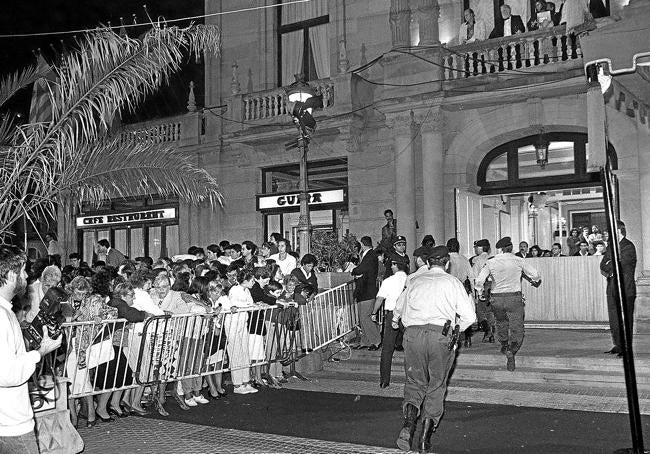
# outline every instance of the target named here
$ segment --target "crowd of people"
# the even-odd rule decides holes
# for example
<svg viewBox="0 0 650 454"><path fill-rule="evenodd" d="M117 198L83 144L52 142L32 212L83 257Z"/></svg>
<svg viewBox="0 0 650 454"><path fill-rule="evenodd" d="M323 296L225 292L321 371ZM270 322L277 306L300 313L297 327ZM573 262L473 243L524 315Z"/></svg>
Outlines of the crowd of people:
<svg viewBox="0 0 650 454"><path fill-rule="evenodd" d="M601 231L597 225L593 225L591 229L588 227L580 227L571 229L569 237L566 239L567 246L565 250L560 242L553 243L550 249L543 249L538 245L529 246L528 242L524 241L519 243L519 250L515 255L525 258L550 257L579 256L602 256L606 253L609 243L609 233L606 231Z"/></svg>
<svg viewBox="0 0 650 454"><path fill-rule="evenodd" d="M542 0L536 0L534 10L526 24L519 15L513 15L511 6L507 4L500 5L500 17L495 18L495 25L493 30L488 34L484 20L476 16L474 10L469 8L464 11L464 19L459 29L458 39L459 44L470 43L484 40L510 36L531 31L550 28L566 23L568 30L591 19L600 18L607 15L607 9L601 0L558 0L559 6L554 2Z"/></svg>
<svg viewBox="0 0 650 454"><path fill-rule="evenodd" d="M221 372L202 377L182 379L168 386L163 384L150 390L142 386L135 387L135 371L149 367L137 363L144 360L138 356L143 323L152 317L180 314L204 314L213 318L215 327L187 329L178 351L185 352L196 351L200 338L212 349L207 360L213 371L220 370L226 361L229 365L233 391L237 394L254 394L261 387L279 388L288 379L280 362L264 362L267 352L263 339L271 337L276 323L291 324L294 331L298 331L297 307L308 303L318 291L318 280L314 269L318 262L315 256L306 253L299 261L288 241L279 234L272 234L270 240L259 247L249 240L237 245L226 241L203 248L192 245L185 254L169 258L138 257L129 260L105 239L98 241L91 266L77 252L69 255L69 264L62 268L48 257L28 265L29 287L23 298L14 299L13 309L22 326L28 326L43 308L42 300L47 301L47 310L62 322L95 322L103 326L112 320L125 319L128 323L115 324L110 337L114 353L101 360L91 351L91 346L98 342L99 332L79 326L67 336L66 374L72 381L72 395L88 395L70 403L73 419L77 424L77 411L91 427L98 420L107 422L131 413L142 415L148 412L142 405L146 391L159 414L167 415L164 405L167 394L172 395L184 411L209 402L208 395L217 400L226 394ZM189 377L198 371L182 370L180 374ZM178 364L195 363L180 358ZM205 342L206 335L217 340ZM276 307L276 312L261 309ZM128 388L124 391L110 391L118 388Z"/></svg>

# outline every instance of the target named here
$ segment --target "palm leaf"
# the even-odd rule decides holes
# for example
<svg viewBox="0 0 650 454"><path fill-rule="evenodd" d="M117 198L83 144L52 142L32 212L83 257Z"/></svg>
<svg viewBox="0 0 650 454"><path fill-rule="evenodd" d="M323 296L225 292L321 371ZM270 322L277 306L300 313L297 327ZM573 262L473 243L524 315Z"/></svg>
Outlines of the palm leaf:
<svg viewBox="0 0 650 454"><path fill-rule="evenodd" d="M45 75L42 70L38 70L36 66L32 66L15 72L7 76L0 80L0 106L4 105L7 101L13 97L17 92L26 87Z"/></svg>

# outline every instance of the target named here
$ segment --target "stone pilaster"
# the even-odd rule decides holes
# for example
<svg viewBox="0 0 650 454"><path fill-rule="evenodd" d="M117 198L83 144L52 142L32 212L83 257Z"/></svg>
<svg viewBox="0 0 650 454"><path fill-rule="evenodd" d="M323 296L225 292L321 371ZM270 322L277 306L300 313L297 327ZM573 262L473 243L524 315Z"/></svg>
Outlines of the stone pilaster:
<svg viewBox="0 0 650 454"><path fill-rule="evenodd" d="M437 243L442 244L444 240L444 155L442 131L444 118L438 108L433 108L424 118L420 129L422 137L422 162L423 184L423 227L421 231L422 235L432 234Z"/></svg>
<svg viewBox="0 0 650 454"><path fill-rule="evenodd" d="M398 234L406 236L410 249L414 249L416 244L416 218L415 155L413 145L413 116L397 115L389 119L389 125L392 129L394 140L395 178L395 215L397 219Z"/></svg>
<svg viewBox="0 0 650 454"><path fill-rule="evenodd" d="M392 37L392 48L410 45L410 33L411 11L409 0L391 0L390 15L390 22Z"/></svg>
<svg viewBox="0 0 650 454"><path fill-rule="evenodd" d="M420 40L419 45L422 46L439 44L439 22L440 8L437 0L420 0L417 11L417 16L419 27Z"/></svg>

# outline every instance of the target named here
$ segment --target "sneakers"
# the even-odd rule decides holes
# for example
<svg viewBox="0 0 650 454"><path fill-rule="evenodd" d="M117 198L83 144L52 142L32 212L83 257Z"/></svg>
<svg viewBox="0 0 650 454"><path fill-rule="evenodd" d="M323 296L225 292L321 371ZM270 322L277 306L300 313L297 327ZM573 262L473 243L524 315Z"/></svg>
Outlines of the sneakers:
<svg viewBox="0 0 650 454"><path fill-rule="evenodd" d="M244 384L246 385L235 386L234 391L232 391L236 394L247 394L256 393L259 391L253 387L249 384Z"/></svg>
<svg viewBox="0 0 650 454"><path fill-rule="evenodd" d="M185 404L189 407L196 407L198 404L193 397L189 397L191 398L185 398L184 400Z"/></svg>
<svg viewBox="0 0 650 454"><path fill-rule="evenodd" d="M204 404L208 404L209 402L210 401L203 396L204 395L199 394L198 396L194 396L193 399L196 403Z"/></svg>

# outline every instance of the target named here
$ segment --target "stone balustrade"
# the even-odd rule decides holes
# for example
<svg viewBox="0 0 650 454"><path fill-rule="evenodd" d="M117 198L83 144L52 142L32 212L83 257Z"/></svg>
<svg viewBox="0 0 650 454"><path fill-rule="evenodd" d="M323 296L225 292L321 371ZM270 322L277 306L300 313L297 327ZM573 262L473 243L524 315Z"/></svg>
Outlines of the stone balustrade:
<svg viewBox="0 0 650 454"><path fill-rule="evenodd" d="M246 94L242 97L243 107L243 121L260 120L277 117L288 114L287 109L287 96L284 88L276 88L276 89ZM310 86L315 89L316 93L323 96L323 109L331 108L334 104L334 84L329 78L313 81L309 81Z"/></svg>
<svg viewBox="0 0 650 454"><path fill-rule="evenodd" d="M551 29L520 34L509 37L488 40L446 48L446 54L443 58L444 73L444 80L454 80L507 71L523 70L566 61L582 59L582 54L578 37L572 33L566 34L566 26L562 25Z"/></svg>
<svg viewBox="0 0 650 454"><path fill-rule="evenodd" d="M182 119L177 117L163 119L159 121L152 121L134 124L135 125L125 125L121 133L121 139L125 142L153 141L154 143L175 142L180 142L182 137Z"/></svg>

